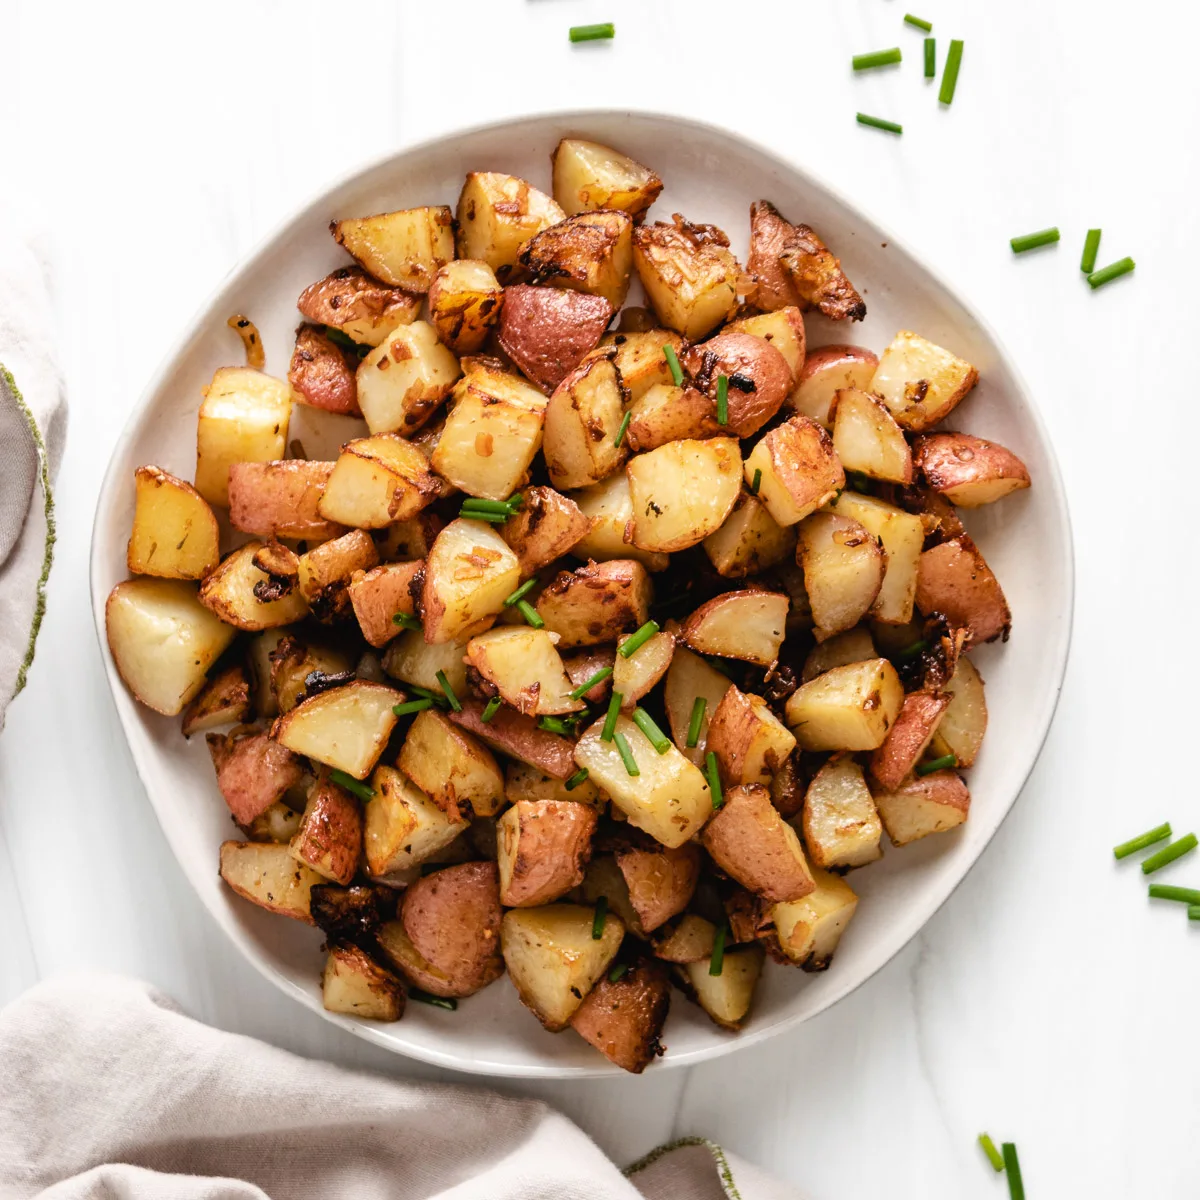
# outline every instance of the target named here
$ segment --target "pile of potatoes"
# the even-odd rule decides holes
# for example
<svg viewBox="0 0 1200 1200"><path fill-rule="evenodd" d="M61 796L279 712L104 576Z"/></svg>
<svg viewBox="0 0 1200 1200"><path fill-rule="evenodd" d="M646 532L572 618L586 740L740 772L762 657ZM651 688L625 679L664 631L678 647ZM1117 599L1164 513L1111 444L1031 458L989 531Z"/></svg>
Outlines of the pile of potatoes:
<svg viewBox="0 0 1200 1200"><path fill-rule="evenodd" d="M331 1011L390 1022L413 996L452 1005L505 975L548 1031L570 1027L615 1063L637 1073L656 1057L674 985L729 1031L746 1021L765 958L812 971L827 967L858 903L846 874L880 858L884 831L895 848L963 823L970 797L959 771L974 763L987 725L984 685L968 651L1010 630L1004 592L956 514L1030 486L1026 467L1003 446L939 427L977 383L973 366L912 332L901 331L880 355L851 343L807 348L805 312L859 322L867 306L819 235L762 200L750 206L750 256L740 265L718 227L646 218L663 184L651 170L608 147L568 138L553 152L553 196L504 173L469 173L456 208L433 206L333 221L330 232L352 259L306 289L287 380L265 373L255 327L239 320L251 365L219 368L199 405L194 485L151 465L138 469L129 572L107 600L108 645L136 699L208 738L219 789L241 834L220 846L220 875L247 902L321 928L327 945L323 1000ZM287 436L294 404L360 418L365 426L332 461L309 461ZM622 307L635 276L647 305Z"/></svg>

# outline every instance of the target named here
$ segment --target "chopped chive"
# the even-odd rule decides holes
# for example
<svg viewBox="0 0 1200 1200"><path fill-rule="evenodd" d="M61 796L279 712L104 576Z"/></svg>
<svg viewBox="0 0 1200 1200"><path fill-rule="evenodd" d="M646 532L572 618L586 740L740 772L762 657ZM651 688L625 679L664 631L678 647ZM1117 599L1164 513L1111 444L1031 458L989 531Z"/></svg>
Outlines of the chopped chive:
<svg viewBox="0 0 1200 1200"><path fill-rule="evenodd" d="M924 50L924 77L928 80L936 77L936 38L929 37L924 40L923 46Z"/></svg>
<svg viewBox="0 0 1200 1200"><path fill-rule="evenodd" d="M616 724L623 698L623 693L614 690L612 694L601 734L601 740L606 742L613 741Z"/></svg>
<svg viewBox="0 0 1200 1200"><path fill-rule="evenodd" d="M495 524L505 523L511 515L510 513L496 513L485 511L467 509L463 508L459 514L461 518Z"/></svg>
<svg viewBox="0 0 1200 1200"><path fill-rule="evenodd" d="M502 700L498 695L490 698L481 715L481 720L488 724L502 705Z"/></svg>
<svg viewBox="0 0 1200 1200"><path fill-rule="evenodd" d="M524 498L523 493L518 491L513 493L504 503L510 508L510 511L517 510L523 507Z"/></svg>
<svg viewBox="0 0 1200 1200"><path fill-rule="evenodd" d="M433 706L433 700L429 698L419 698L393 706L392 712L398 717L409 715L423 711Z"/></svg>
<svg viewBox="0 0 1200 1200"><path fill-rule="evenodd" d="M613 446L620 447L630 424L632 415L631 412L626 412L623 417L617 434Z"/></svg>
<svg viewBox="0 0 1200 1200"><path fill-rule="evenodd" d="M659 632L659 626L655 621L649 620L619 646L618 651L622 656L628 659L652 637Z"/></svg>
<svg viewBox="0 0 1200 1200"><path fill-rule="evenodd" d="M1025 1194L1016 1147L1013 1143L1005 1142L1002 1146L1002 1152L1009 1190L1011 1200L1025 1200Z"/></svg>
<svg viewBox="0 0 1200 1200"><path fill-rule="evenodd" d="M1095 289L1115 279L1132 272L1135 268L1135 261L1130 257L1126 257L1118 261L1088 275L1087 280L1090 286Z"/></svg>
<svg viewBox="0 0 1200 1200"><path fill-rule="evenodd" d="M1171 827L1169 822L1160 825L1136 837L1113 848L1114 857L1119 860L1148 847L1171 836Z"/></svg>
<svg viewBox="0 0 1200 1200"><path fill-rule="evenodd" d="M457 1011L457 1000L453 998L448 998L436 996L421 989L410 986L407 990L407 998L423 1003L450 1011Z"/></svg>
<svg viewBox="0 0 1200 1200"><path fill-rule="evenodd" d="M1200 905L1200 890L1169 885L1151 884L1149 888L1149 897L1153 898L1181 902L1190 905Z"/></svg>
<svg viewBox="0 0 1200 1200"><path fill-rule="evenodd" d="M890 49L866 53L854 56L852 60L853 70L858 71L897 64L903 60L900 47L890 48Z"/></svg>
<svg viewBox="0 0 1200 1200"><path fill-rule="evenodd" d="M1187 914L1189 921L1200 921L1200 905L1188 905Z"/></svg>
<svg viewBox="0 0 1200 1200"><path fill-rule="evenodd" d="M682 385L683 381L683 373L675 349L669 344L663 345L663 355L668 365L672 378L673 384L678 387Z"/></svg>
<svg viewBox="0 0 1200 1200"><path fill-rule="evenodd" d="M586 768L581 768L566 780L564 786L567 791L573 790L587 780L589 776L589 770Z"/></svg>
<svg viewBox="0 0 1200 1200"><path fill-rule="evenodd" d="M709 970L710 976L720 976L723 971L725 945L729 928L724 923L716 929L712 953L710 957Z"/></svg>
<svg viewBox="0 0 1200 1200"><path fill-rule="evenodd" d="M625 975L629 968L628 963L622 963L615 966L609 973L608 978L610 982L617 982Z"/></svg>
<svg viewBox="0 0 1200 1200"><path fill-rule="evenodd" d="M412 614L402 612L398 612L392 616L393 623L407 630L419 630L421 627L419 620Z"/></svg>
<svg viewBox="0 0 1200 1200"><path fill-rule="evenodd" d="M328 777L330 781L348 791L364 802L370 801L375 793L373 788L341 770L335 768L330 770Z"/></svg>
<svg viewBox="0 0 1200 1200"><path fill-rule="evenodd" d="M596 902L593 920L592 935L592 940L598 940L602 938L606 921L608 906L606 895L600 895Z"/></svg>
<svg viewBox="0 0 1200 1200"><path fill-rule="evenodd" d="M754 474L749 490L752 495L757 495L761 484L762 474L761 468L756 468Z"/></svg>
<svg viewBox="0 0 1200 1200"><path fill-rule="evenodd" d="M707 704L707 698L699 695L695 700L692 708L686 740L686 746L694 749L697 745Z"/></svg>
<svg viewBox="0 0 1200 1200"><path fill-rule="evenodd" d="M924 650L928 648L928 641L925 639L919 639L897 652L894 656L895 661L903 663L911 661L920 655Z"/></svg>
<svg viewBox="0 0 1200 1200"><path fill-rule="evenodd" d="M452 710L456 712L462 712L462 706L451 685L446 675L444 670L439 670L435 676Z"/></svg>
<svg viewBox="0 0 1200 1200"><path fill-rule="evenodd" d="M537 584L537 578L531 578L521 585L508 596L504 601L504 606L509 607L514 606L526 596Z"/></svg>
<svg viewBox="0 0 1200 1200"><path fill-rule="evenodd" d="M714 810L719 809L724 801L723 793L720 780L716 754L710 750L706 754L706 774L712 800L712 806Z"/></svg>
<svg viewBox="0 0 1200 1200"><path fill-rule="evenodd" d="M996 1172L1002 1172L1004 1168L1004 1160L990 1136L985 1132L978 1135L978 1142Z"/></svg>
<svg viewBox="0 0 1200 1200"><path fill-rule="evenodd" d="M326 325L325 330L325 336L331 341L342 348L351 350L360 357L364 357L373 348L369 345L358 343L338 327Z"/></svg>
<svg viewBox="0 0 1200 1200"><path fill-rule="evenodd" d="M615 25L611 22L570 27L569 32L570 42L575 43L598 40L612 39L615 35Z"/></svg>
<svg viewBox="0 0 1200 1200"><path fill-rule="evenodd" d="M613 674L613 667L605 667L598 671L584 683L570 693L570 699L575 700L582 699L590 690Z"/></svg>
<svg viewBox="0 0 1200 1200"><path fill-rule="evenodd" d="M953 39L950 43L944 67L942 81L939 93L939 102L947 106L951 104L955 94L957 81L961 64L963 48L963 40Z"/></svg>
<svg viewBox="0 0 1200 1200"><path fill-rule="evenodd" d="M633 721L649 740L658 754L664 754L670 749L672 744L648 713L640 707L635 707L632 714Z"/></svg>
<svg viewBox="0 0 1200 1200"><path fill-rule="evenodd" d="M903 133L903 125L880 118L867 115L860 112L856 117L857 123L864 126L875 128L898 135Z"/></svg>
<svg viewBox="0 0 1200 1200"><path fill-rule="evenodd" d="M955 754L947 754L918 764L915 768L915 774L922 776L927 775L940 770L956 766L957 760Z"/></svg>
<svg viewBox="0 0 1200 1200"><path fill-rule="evenodd" d="M413 693L416 697L429 699L436 705L440 707L446 706L447 701L444 695L440 692L434 692L416 685L406 684L407 690Z"/></svg>
<svg viewBox="0 0 1200 1200"><path fill-rule="evenodd" d="M539 728L563 736L573 736L573 725L568 721L556 716L542 716L537 723Z"/></svg>
<svg viewBox="0 0 1200 1200"><path fill-rule="evenodd" d="M1189 833L1141 862L1141 867L1143 874L1151 874L1193 850L1198 845L1195 833Z"/></svg>
<svg viewBox="0 0 1200 1200"><path fill-rule="evenodd" d="M1017 236L1010 239L1010 244L1013 254L1019 254L1037 248L1058 242L1060 238L1058 227L1052 227L1047 229L1026 235Z"/></svg>
<svg viewBox="0 0 1200 1200"><path fill-rule="evenodd" d="M617 748L629 776L636 777L640 775L640 771L627 740L622 732L615 732L614 737Z"/></svg>
<svg viewBox="0 0 1200 1200"><path fill-rule="evenodd" d="M722 374L717 377L717 424L725 427L728 423L728 377Z"/></svg>
<svg viewBox="0 0 1200 1200"><path fill-rule="evenodd" d="M516 606L528 624L535 629L541 629L546 625L544 621L533 607L526 600L522 599L518 601Z"/></svg>
<svg viewBox="0 0 1200 1200"><path fill-rule="evenodd" d="M906 14L903 22L927 32L931 31L933 27L932 23L911 14Z"/></svg>
<svg viewBox="0 0 1200 1200"><path fill-rule="evenodd" d="M502 514L506 517L511 515L512 509L508 501L499 501L470 497L462 502L462 511Z"/></svg>
<svg viewBox="0 0 1200 1200"><path fill-rule="evenodd" d="M1097 228L1087 230L1081 262L1081 271L1085 274L1090 274L1094 272L1102 230Z"/></svg>

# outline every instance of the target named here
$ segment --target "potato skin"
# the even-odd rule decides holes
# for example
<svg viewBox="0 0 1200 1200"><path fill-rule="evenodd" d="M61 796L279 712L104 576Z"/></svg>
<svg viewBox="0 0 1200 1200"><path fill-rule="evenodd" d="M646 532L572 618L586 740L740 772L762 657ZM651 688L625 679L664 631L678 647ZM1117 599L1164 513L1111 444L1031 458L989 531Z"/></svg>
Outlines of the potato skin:
<svg viewBox="0 0 1200 1200"><path fill-rule="evenodd" d="M505 287L499 327L499 344L529 380L547 392L552 392L599 342L613 314L612 304L601 297L564 289L521 285Z"/></svg>
<svg viewBox="0 0 1200 1200"><path fill-rule="evenodd" d="M920 759L950 701L948 694L921 691L907 693L900 712L881 745L873 752L870 762L871 776L887 792L898 788Z"/></svg>
<svg viewBox="0 0 1200 1200"><path fill-rule="evenodd" d="M590 529L590 522L573 500L549 487L538 486L524 489L524 503L519 511L500 527L500 534L517 555L523 577L529 576L568 552Z"/></svg>
<svg viewBox="0 0 1200 1200"><path fill-rule="evenodd" d="M709 340L689 348L680 362L692 378L696 388L715 402L718 391L718 377L724 375L728 381L728 424L722 432L728 431L740 438L752 436L779 411L791 389L791 371L782 353L767 340L748 333L735 331L719 333Z"/></svg>
<svg viewBox="0 0 1200 1200"><path fill-rule="evenodd" d="M756 308L765 311L774 311L788 306L800 307L801 301L789 274L780 263L780 256L786 248L794 229L775 206L766 200L752 202L750 209L750 252L746 264L747 272L755 279L755 289L752 299Z"/></svg>
<svg viewBox="0 0 1200 1200"><path fill-rule="evenodd" d="M369 342L376 345L395 325L412 322L420 311L421 297L397 287L389 286L369 276L360 266L340 268L306 288L297 301L297 306L303 316L312 324L339 327L356 324L378 331L377 339Z"/></svg>
<svg viewBox="0 0 1200 1200"><path fill-rule="evenodd" d="M311 789L300 828L290 844L293 856L339 885L349 885L357 872L363 845L363 825L361 808L356 798L333 783L322 773Z"/></svg>
<svg viewBox="0 0 1200 1200"><path fill-rule="evenodd" d="M231 466L229 474L229 501L230 523L235 529L262 537L283 537L319 541L324 541L344 533L346 527L319 516L318 505L326 483L334 468L335 463L310 460L279 460L265 463L236 463Z"/></svg>
<svg viewBox="0 0 1200 1200"><path fill-rule="evenodd" d="M1013 453L997 443L960 432L922 434L914 441L914 461L933 490L958 506L972 508L992 502L1013 491L1030 487L1030 476L1024 463Z"/></svg>
<svg viewBox="0 0 1200 1200"><path fill-rule="evenodd" d="M205 731L218 725L228 723L236 724L247 720L251 712L249 679L243 663L234 663L209 678L204 687L185 709L182 722L182 733L185 738L196 732Z"/></svg>
<svg viewBox="0 0 1200 1200"><path fill-rule="evenodd" d="M669 1010L671 987L666 968L659 962L649 961L630 968L616 982L605 976L599 980L570 1020L571 1027L613 1063L631 1073L640 1074L651 1061L666 1051L659 1039Z"/></svg>
<svg viewBox="0 0 1200 1200"><path fill-rule="evenodd" d="M782 264L788 272L801 300L801 307L807 309L815 308L830 319L860 321L866 316L866 304L843 271L840 262L811 227L802 224L794 226L794 233L781 257Z"/></svg>
<svg viewBox="0 0 1200 1200"><path fill-rule="evenodd" d="M253 731L247 734L208 735L207 741L216 771L218 786L236 822L240 825L248 825L304 777L299 759L287 749L275 742L264 731Z"/></svg>
<svg viewBox="0 0 1200 1200"><path fill-rule="evenodd" d="M576 771L573 753L573 743L567 739L539 728L535 721L503 705L487 723L482 720L483 706L479 701L463 699L461 712L448 712L448 719L479 738L492 748L528 764L557 779L566 779Z"/></svg>
<svg viewBox="0 0 1200 1200"><path fill-rule="evenodd" d="M653 591L648 574L640 563L625 558L599 563L591 562L573 572L562 572L541 592L536 609L550 631L560 633L559 650L614 641L621 632L633 632L647 620Z"/></svg>
<svg viewBox="0 0 1200 1200"><path fill-rule="evenodd" d="M673 849L656 844L617 849L615 859L628 888L630 903L637 914L642 932L648 934L685 909L694 894L701 870L701 854L698 846L691 841Z"/></svg>
<svg viewBox="0 0 1200 1200"><path fill-rule="evenodd" d="M295 345L287 378L294 392L305 404L325 411L347 415L360 416L356 383L357 357L351 363L351 355L338 346L317 327L305 324L297 328Z"/></svg>
<svg viewBox="0 0 1200 1200"><path fill-rule="evenodd" d="M502 861L512 864L509 870L501 870L501 903L506 907L531 907L553 902L582 882L585 866L591 855L591 841L599 814L592 806L571 801L538 800L518 802L506 811L498 823L498 843Z"/></svg>
<svg viewBox="0 0 1200 1200"><path fill-rule="evenodd" d="M1011 613L999 583L970 537L965 534L923 552L920 557L915 601L920 611L926 614L943 613L952 626L968 629L967 647L1002 638L1006 641L1011 627Z"/></svg>
<svg viewBox="0 0 1200 1200"><path fill-rule="evenodd" d="M627 213L611 210L578 213L538 233L526 243L519 256L519 261L528 272L531 283L563 287L601 296L608 300L615 312L623 303L628 289L632 260L632 219Z"/></svg>

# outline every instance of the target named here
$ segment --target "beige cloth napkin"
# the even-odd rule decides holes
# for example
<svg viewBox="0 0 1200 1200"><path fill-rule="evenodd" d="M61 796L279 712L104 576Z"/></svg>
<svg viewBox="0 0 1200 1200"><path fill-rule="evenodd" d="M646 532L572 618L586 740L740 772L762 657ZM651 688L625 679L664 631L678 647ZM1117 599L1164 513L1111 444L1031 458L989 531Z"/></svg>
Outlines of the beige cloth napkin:
<svg viewBox="0 0 1200 1200"><path fill-rule="evenodd" d="M301 1058L251 1039L208 1028L181 1013L170 1000L146 985L109 976L88 976L40 984L0 1013L0 1198L42 1197L46 1200L301 1200L798 1200L793 1192L710 1144L694 1138L661 1149L622 1173L568 1120L540 1103L472 1089L389 1079Z"/></svg>

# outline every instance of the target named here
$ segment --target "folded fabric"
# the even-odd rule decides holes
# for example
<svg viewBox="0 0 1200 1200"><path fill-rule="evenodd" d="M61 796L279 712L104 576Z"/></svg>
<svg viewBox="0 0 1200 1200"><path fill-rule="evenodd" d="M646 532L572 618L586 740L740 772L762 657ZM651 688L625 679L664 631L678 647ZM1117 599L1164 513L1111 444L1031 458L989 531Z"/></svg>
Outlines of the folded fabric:
<svg viewBox="0 0 1200 1200"><path fill-rule="evenodd" d="M794 1193L699 1138L665 1146L623 1173L576 1126L541 1103L455 1086L395 1080L305 1059L248 1038L215 1030L194 1021L148 985L109 976L83 976L40 984L0 1012L0 1198L171 1200L312 1200L669 1200L796 1200Z"/></svg>

